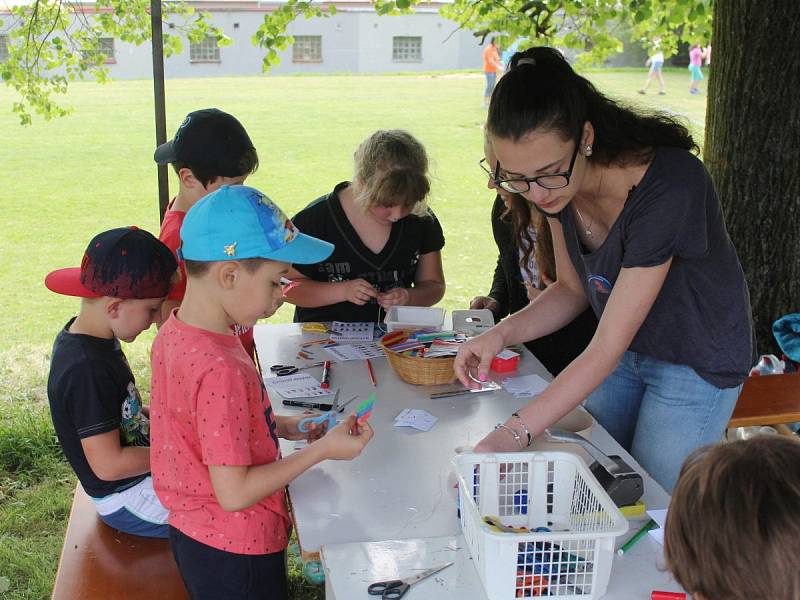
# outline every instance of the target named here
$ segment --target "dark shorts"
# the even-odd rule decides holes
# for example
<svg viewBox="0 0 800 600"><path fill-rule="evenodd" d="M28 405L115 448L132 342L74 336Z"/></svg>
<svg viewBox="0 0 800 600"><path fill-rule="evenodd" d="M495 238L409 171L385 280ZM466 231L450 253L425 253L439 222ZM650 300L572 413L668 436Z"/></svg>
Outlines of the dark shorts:
<svg viewBox="0 0 800 600"><path fill-rule="evenodd" d="M231 553L208 546L187 536L170 525L169 538L173 554L190 597L194 600L288 600L285 551L262 555L248 555Z"/></svg>

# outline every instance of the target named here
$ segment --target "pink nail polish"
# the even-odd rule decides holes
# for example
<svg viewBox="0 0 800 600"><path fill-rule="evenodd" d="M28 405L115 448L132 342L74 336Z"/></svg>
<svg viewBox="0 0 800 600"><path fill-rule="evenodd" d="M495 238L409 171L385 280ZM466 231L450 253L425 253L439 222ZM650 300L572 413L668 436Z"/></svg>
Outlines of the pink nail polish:
<svg viewBox="0 0 800 600"><path fill-rule="evenodd" d="M487 381L488 378L486 374L484 373L480 373L479 375L479 379L482 383L483 382Z"/></svg>

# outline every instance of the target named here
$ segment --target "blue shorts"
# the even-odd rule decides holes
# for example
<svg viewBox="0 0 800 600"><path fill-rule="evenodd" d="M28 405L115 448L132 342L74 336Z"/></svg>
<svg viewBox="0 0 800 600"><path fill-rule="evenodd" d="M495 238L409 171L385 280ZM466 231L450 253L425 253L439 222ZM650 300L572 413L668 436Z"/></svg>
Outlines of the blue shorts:
<svg viewBox="0 0 800 600"><path fill-rule="evenodd" d="M661 71L663 66L663 62L659 61L655 62L652 62L651 65L650 72L659 72Z"/></svg>
<svg viewBox="0 0 800 600"><path fill-rule="evenodd" d="M699 81L704 78L702 72L701 67L697 65L689 65L688 69L689 68L691 76L691 81Z"/></svg>
<svg viewBox="0 0 800 600"><path fill-rule="evenodd" d="M153 489L152 477L148 476L129 488L102 498L92 498L99 516L107 525L125 533L147 537L167 538L168 534L168 511L160 502Z"/></svg>

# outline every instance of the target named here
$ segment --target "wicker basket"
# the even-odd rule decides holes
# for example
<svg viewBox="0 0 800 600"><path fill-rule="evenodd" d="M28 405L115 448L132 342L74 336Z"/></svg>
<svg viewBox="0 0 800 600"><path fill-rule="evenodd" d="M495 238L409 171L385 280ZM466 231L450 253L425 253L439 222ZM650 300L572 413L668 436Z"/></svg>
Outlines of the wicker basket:
<svg viewBox="0 0 800 600"><path fill-rule="evenodd" d="M380 345L390 364L401 379L407 383L419 385L438 385L450 383L456 378L453 368L455 357L439 357L429 358L408 356L385 347L382 337ZM392 344L408 339L410 332L405 332L405 337L397 339L397 331L386 335L393 335Z"/></svg>

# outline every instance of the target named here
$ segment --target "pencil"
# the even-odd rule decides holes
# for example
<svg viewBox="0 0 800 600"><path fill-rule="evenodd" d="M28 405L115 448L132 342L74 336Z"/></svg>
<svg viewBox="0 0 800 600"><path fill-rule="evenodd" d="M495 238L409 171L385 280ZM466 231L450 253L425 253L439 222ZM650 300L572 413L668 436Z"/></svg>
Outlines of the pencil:
<svg viewBox="0 0 800 600"><path fill-rule="evenodd" d="M649 531L657 527L657 523L652 519L651 519L642 527L624 544L617 550L617 555L622 555L628 551Z"/></svg>
<svg viewBox="0 0 800 600"><path fill-rule="evenodd" d="M373 386L377 385L373 369L371 363L370 359L365 359L365 360L370 380Z"/></svg>

